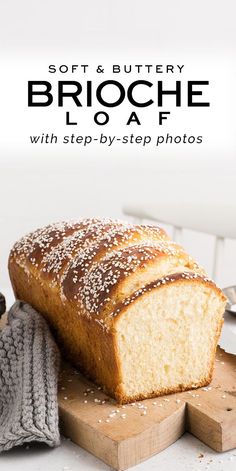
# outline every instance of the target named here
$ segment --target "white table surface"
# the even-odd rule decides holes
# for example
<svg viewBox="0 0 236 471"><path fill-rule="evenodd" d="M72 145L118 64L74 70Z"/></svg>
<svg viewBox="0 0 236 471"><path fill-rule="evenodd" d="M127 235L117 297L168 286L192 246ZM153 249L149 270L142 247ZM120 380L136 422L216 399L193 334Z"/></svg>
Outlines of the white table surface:
<svg viewBox="0 0 236 471"><path fill-rule="evenodd" d="M0 466L3 471L77 471L81 470L86 471L108 471L112 469L95 457L67 439L62 438L61 446L55 449L50 449L46 446L37 444L14 449L8 452L3 453L0 458ZM236 450L220 454L213 451L191 435L186 433L183 437L167 449L144 462L132 468L132 470L139 471L199 471L203 470L216 471L235 471L236 467Z"/></svg>

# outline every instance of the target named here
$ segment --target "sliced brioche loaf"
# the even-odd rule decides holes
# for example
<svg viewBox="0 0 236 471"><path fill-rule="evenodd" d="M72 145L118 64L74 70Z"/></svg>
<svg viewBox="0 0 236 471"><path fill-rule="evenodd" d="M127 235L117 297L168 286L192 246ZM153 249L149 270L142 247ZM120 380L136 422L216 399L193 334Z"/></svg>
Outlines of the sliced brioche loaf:
<svg viewBox="0 0 236 471"><path fill-rule="evenodd" d="M86 374L121 403L205 385L211 381L216 347L220 332L225 304L225 298L219 288L207 277L205 272L181 247L170 240L165 231L157 227L145 225L136 225L108 219L89 219L73 223L63 223L53 224L28 235L15 244L9 258L9 271L16 297L25 300L41 312L50 323L68 358Z"/></svg>

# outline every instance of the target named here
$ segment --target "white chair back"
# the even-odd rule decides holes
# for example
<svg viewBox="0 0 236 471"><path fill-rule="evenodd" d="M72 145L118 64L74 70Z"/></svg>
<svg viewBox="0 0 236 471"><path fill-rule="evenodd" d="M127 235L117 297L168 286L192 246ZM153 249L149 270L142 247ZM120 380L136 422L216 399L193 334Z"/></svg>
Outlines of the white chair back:
<svg viewBox="0 0 236 471"><path fill-rule="evenodd" d="M130 217L136 222L140 223L144 220L148 220L166 224L173 226L173 237L175 241L181 244L182 240L182 234L183 228L214 235L215 239L214 253L212 271L212 278L218 282L219 274L224 252L224 242L226 238L236 239L236 216L236 210L232 211L231 205L225 205L222 207L206 201L204 205L199 202L188 202L187 198L183 205L178 204L178 207L170 201L162 201L160 205L156 204L137 204L139 205L132 204L124 206L123 210L124 214Z"/></svg>

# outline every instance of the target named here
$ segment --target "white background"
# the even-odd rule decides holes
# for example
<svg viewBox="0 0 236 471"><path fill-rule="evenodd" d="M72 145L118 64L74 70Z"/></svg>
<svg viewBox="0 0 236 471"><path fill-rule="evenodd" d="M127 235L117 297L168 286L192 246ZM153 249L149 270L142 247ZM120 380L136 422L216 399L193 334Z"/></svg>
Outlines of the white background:
<svg viewBox="0 0 236 471"><path fill-rule="evenodd" d="M235 202L236 150L235 114L236 94L235 89L236 59L235 0L217 1L145 1L135 0L114 2L107 0L80 2L73 0L64 1L0 0L0 45L1 51L0 84L0 290L8 294L8 303L12 300L7 272L7 257L13 242L27 231L56 220L98 215L121 217L123 204L129 201L156 201L157 188L163 188L162 196L158 196L158 206L165 200L165 194L173 195L173 203L178 197L179 188L186 187L186 198L191 198L192 182L201 202L201 185L208 189L211 200L216 202L225 197L225 205ZM171 117L161 131L157 126L156 108L146 110L142 133L151 134L163 132L203 135L205 140L201 146L178 145L147 148L117 145L113 148L42 145L38 147L29 144L29 135L47 130L60 134L69 134L64 124L64 111L56 108L29 110L27 106L27 80L85 80L81 75L50 76L47 72L48 64L83 64L116 64L185 64L182 80L210 80L208 96L211 102L211 109L189 110L184 106L180 110L173 109ZM213 239L187 232L185 236L185 246L210 270L213 253ZM220 285L236 284L236 249L235 242L227 241ZM99 132L128 134L124 122L130 107L123 105L113 113L110 127L99 128ZM83 108L83 118L79 115L79 125L74 132L91 134L98 131L92 121L90 112ZM133 73L132 77L117 77L125 83L142 77L148 80L164 80L168 86L171 79L166 76L147 75L139 77ZM177 469L190 470L190 458L186 464L183 460ZM202 469L194 460L192 469ZM12 463L9 457L3 469ZM163 462L167 468L169 454ZM140 129L132 128L132 132L141 133ZM87 78L95 80L95 73ZM204 200L199 210L204 211ZM176 74L174 80L181 79Z"/></svg>

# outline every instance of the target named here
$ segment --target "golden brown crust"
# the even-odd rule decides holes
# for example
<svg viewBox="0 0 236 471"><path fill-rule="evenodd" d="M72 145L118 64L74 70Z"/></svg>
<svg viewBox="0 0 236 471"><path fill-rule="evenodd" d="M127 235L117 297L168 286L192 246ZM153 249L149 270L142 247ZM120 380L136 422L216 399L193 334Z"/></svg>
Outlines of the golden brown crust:
<svg viewBox="0 0 236 471"><path fill-rule="evenodd" d="M47 282L52 287L57 286L61 297L77 303L80 314L88 315L95 314L103 317L103 308L110 297L110 290L115 283L118 292L118 281L122 282L124 278L138 269L142 258L150 261L153 257L150 250L153 243L153 252L155 244L163 242L163 247L155 254L160 257L164 254L170 255L170 249L164 245L169 243L167 233L156 226L132 225L120 221L92 219L74 223L58 223L36 231L21 239L13 248L10 255L10 260L15 260L27 273ZM103 262L107 256L110 260L110 269L102 280ZM128 245L125 256L119 265L119 270L115 269L118 261L119 262L121 251L126 249ZM133 248L140 243L139 250L139 258L132 254ZM145 250L142 246L143 241L148 241L150 247ZM129 250L133 263L126 265ZM116 277L119 271L121 276ZM180 247L177 252L177 257L180 250ZM96 301L100 296L100 302Z"/></svg>
<svg viewBox="0 0 236 471"><path fill-rule="evenodd" d="M83 282L88 285L89 281L93 284L93 274L96 270L96 277L100 278L100 282L104 285L106 279L104 275L105 271L109 272L112 268L117 273L116 267L111 266L114 259L122 262L122 253L131 250L131 247L137 248L139 243L147 237L147 233L141 228L136 229L135 225L133 228L119 228L115 233L113 229L104 233L103 237L99 239L95 244L89 245L79 252L78 252L73 261L67 268L62 280L62 286L65 296L69 299L74 299L74 296L78 294ZM162 232L161 233L152 231L153 232L149 236L153 244L161 240L164 236ZM84 276L88 273L92 265L94 265L94 269L90 274L91 281L88 279L84 280ZM105 290L100 290L101 300L102 302L102 293L104 293L104 299L105 297ZM125 271L123 268L123 275ZM110 262L110 268L108 266ZM101 263L99 264L100 259Z"/></svg>
<svg viewBox="0 0 236 471"><path fill-rule="evenodd" d="M36 231L15 244L9 258L9 272L16 297L28 302L43 314L50 324L70 360L92 380L104 386L106 391L120 402L127 402L183 390L183 386L172 390L155 391L146 396L126 397L119 385L122 383L120 361L116 346L116 321L128 308L130 302L135 302L152 291L170 283L202 283L211 288L224 300L224 296L211 280L197 273L203 273L194 260L185 253L183 249L170 241L165 231L152 226L132 225L118 221L93 219L70 223L58 223ZM186 268L186 272L171 274L148 283L147 273L155 266L157 269L163 260L172 262L181 270ZM211 369L201 385L206 385L210 381L213 367L214 351L212 353ZM138 288L133 290L133 280L136 275L140 277ZM131 291L128 297L124 293L127 285ZM97 284L93 290L93 283Z"/></svg>
<svg viewBox="0 0 236 471"><path fill-rule="evenodd" d="M92 318L84 316L79 316L74 303L68 302L64 305L56 288L50 288L47 282L40 281L34 275L28 276L21 267L10 260L9 268L10 272L10 277L16 298L24 300L33 306L37 310L43 314L50 325L56 338L61 346L64 356L68 359L90 379L99 384L106 385L111 394L114 389L116 384L120 381L120 374L116 360L113 346L114 344L114 332L105 330L102 325Z"/></svg>

